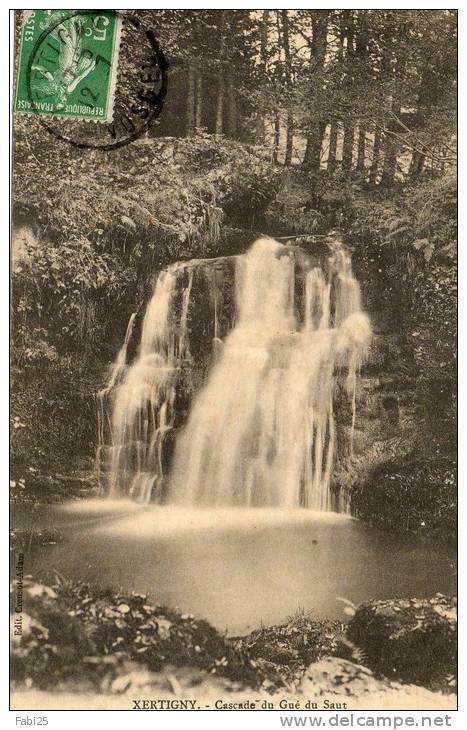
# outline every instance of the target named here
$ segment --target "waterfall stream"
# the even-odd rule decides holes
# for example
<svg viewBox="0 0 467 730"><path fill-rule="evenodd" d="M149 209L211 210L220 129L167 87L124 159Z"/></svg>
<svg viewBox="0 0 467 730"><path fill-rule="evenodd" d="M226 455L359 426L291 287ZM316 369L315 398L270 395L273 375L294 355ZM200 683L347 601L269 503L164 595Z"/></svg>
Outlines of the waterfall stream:
<svg viewBox="0 0 467 730"><path fill-rule="evenodd" d="M334 493L331 486L337 448L334 396L337 378L345 384L352 410L351 443L355 424L357 374L364 359L371 333L369 320L361 310L359 285L352 273L350 257L336 241L330 247L327 260L318 265L315 259L301 250L266 238L257 240L246 254L234 258L235 277L230 329L222 335L220 325L221 307L219 271L203 261L177 263L160 273L144 318L138 356L131 364L124 366L133 319L107 385L99 395L99 445L96 460L103 489L112 496L129 496L138 501L200 505L305 507L317 510L347 512L346 497ZM184 372L197 367L191 352L194 340L189 328L201 311L196 311L193 295L201 274L206 286L212 336L202 385L196 390L185 422L177 420L177 390ZM176 433L175 449L166 468L167 437Z"/></svg>

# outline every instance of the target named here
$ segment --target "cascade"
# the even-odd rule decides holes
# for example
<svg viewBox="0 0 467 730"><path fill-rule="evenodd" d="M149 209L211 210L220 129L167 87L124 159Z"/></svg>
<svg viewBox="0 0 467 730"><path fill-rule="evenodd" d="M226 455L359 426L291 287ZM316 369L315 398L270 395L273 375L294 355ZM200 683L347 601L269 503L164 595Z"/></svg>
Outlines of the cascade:
<svg viewBox="0 0 467 730"><path fill-rule="evenodd" d="M225 276L213 260L178 263L160 273L142 325L139 353L130 365L125 360L135 321L131 321L107 386L99 395L99 427L98 468L103 489L112 496L129 496L141 502L155 501L187 505L263 506L302 507L318 510L348 511L345 499L333 493L331 486L337 448L334 395L337 379L343 381L353 410L349 450L351 455L356 413L356 382L371 334L368 318L361 310L360 289L352 271L350 256L336 241L331 243L326 262L320 262L297 247L283 245L267 237L257 240L246 254L234 257ZM183 374L197 369L190 351L196 343L189 324L207 311L210 322L201 384L195 391L186 417L180 418L176 390L185 382ZM235 272L231 302L224 296L222 283ZM201 308L194 299L202 279L208 295ZM164 453L175 435L175 447L168 460Z"/></svg>

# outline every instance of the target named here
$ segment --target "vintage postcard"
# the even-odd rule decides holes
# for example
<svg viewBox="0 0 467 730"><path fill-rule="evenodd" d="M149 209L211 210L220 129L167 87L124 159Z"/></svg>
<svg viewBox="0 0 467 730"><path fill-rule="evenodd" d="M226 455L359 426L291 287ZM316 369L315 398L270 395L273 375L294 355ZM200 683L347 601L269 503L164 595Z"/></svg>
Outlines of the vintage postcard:
<svg viewBox="0 0 467 730"><path fill-rule="evenodd" d="M457 12L447 9L36 10L14 12L12 208L11 481L11 709L16 710L246 710L321 713L338 726L349 710L435 710L444 718L457 707L456 538Z"/></svg>

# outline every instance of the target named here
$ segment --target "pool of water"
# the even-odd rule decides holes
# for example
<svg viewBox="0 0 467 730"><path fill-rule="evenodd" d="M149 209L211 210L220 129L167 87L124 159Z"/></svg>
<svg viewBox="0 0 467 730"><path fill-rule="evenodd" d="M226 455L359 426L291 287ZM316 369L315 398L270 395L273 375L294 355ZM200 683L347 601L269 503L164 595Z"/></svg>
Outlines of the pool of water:
<svg viewBox="0 0 467 730"><path fill-rule="evenodd" d="M438 592L452 593L455 589L454 551L415 537L386 533L343 515L305 510L245 509L191 509L136 504L128 501L90 500L61 506L47 505L13 509L12 525L24 529L59 528L64 540L56 545L26 547L24 561L25 574L56 568L64 576L94 581L101 585L148 593L153 601L202 617L233 635L249 632L258 626L281 622L299 609L311 610L317 617L344 618L342 598L358 603L370 598L428 596Z"/></svg>

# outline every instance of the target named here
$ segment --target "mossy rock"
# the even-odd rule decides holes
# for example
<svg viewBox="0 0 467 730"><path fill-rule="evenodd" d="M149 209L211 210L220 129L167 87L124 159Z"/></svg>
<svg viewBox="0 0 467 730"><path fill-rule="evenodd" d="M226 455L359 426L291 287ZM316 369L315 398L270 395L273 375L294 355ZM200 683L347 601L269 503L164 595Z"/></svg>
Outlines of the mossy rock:
<svg viewBox="0 0 467 730"><path fill-rule="evenodd" d="M398 531L404 530L438 538L446 542L455 543L457 498L456 489L456 465L453 457L439 457L426 460L417 458L412 453L388 463L379 464L368 472L363 478L355 482L352 491L352 511L357 517L383 528Z"/></svg>
<svg viewBox="0 0 467 730"><path fill-rule="evenodd" d="M365 658L365 662L373 671L386 676L429 687L435 683L446 679L455 674L456 660L456 600L437 593L435 597L428 599L397 599L366 602L358 608L348 627L347 637L360 648Z"/></svg>

